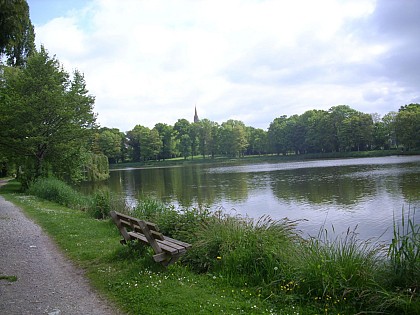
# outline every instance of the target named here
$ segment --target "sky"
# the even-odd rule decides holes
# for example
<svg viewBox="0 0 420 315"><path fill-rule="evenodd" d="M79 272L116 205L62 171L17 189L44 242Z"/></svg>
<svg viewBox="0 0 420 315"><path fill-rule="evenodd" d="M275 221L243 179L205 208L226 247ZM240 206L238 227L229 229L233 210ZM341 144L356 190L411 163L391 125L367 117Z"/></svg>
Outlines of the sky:
<svg viewBox="0 0 420 315"><path fill-rule="evenodd" d="M221 123L230 119L241 120L245 125L266 130L274 119L283 115L290 116L314 109L327 110L333 106L344 104L364 113L377 113L382 116L409 103L420 103L420 1L412 0L169 0L28 0L31 20L35 27L37 48L43 44L51 56L55 55L69 74L76 69L84 74L89 93L95 97L95 110L100 126L128 131L139 125L151 128L158 123L174 124L178 119L184 118L192 122L196 105L199 118Z"/></svg>

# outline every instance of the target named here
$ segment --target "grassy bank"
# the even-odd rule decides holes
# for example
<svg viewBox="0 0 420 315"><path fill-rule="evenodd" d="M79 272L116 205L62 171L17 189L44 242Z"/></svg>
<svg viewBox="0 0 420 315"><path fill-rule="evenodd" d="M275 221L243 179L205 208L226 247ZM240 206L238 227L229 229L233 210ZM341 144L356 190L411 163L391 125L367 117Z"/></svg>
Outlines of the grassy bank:
<svg viewBox="0 0 420 315"><path fill-rule="evenodd" d="M157 161L129 162L110 165L110 169L131 168L165 167L201 164L230 164L253 163L272 163L292 161L299 161L315 159L359 158L362 157L375 157L399 155L420 155L420 151L401 152L401 150L379 150L375 151L343 152L342 152L307 154L301 154L297 155L293 154L287 155L260 155L246 156L238 158L223 157L219 156L212 159L209 157L204 158L200 156L189 157L188 159L180 158L169 159Z"/></svg>
<svg viewBox="0 0 420 315"><path fill-rule="evenodd" d="M204 209L184 209L180 211L149 198L143 199L135 209L128 209L122 201L106 192L81 198L59 182L39 182L30 192L55 201L46 201L37 197L19 194L17 184L10 184L0 190L5 197L20 206L50 234L71 259L83 268L94 286L128 313L133 314L263 314L354 314L358 313L415 314L420 312L419 289L420 269L419 250L420 226L413 221L414 216L407 213L401 214L406 218L402 226L395 226L394 243L386 248L359 241L354 231L349 231L340 238L330 241L323 232L315 239L303 240L294 229L294 222L272 220L265 216L255 223L245 218L228 216L223 213L211 213ZM149 248L136 245L120 246L117 230L106 217L109 211L114 209L120 211L132 211L133 215L150 220L158 224L164 234L192 243L193 247L183 258L181 262L166 269L153 262ZM67 205L60 207L56 202Z"/></svg>

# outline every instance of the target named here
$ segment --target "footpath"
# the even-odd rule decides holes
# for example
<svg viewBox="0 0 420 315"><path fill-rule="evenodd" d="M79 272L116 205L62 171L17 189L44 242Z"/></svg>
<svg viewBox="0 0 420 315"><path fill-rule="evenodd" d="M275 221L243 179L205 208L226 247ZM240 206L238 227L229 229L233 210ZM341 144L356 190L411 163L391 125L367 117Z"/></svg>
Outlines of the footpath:
<svg viewBox="0 0 420 315"><path fill-rule="evenodd" d="M110 315L121 314L118 310L96 294L90 286L81 269L75 267L59 250L52 240L44 233L40 227L26 217L20 209L0 196L0 314L9 315L22 315L26 314L35 315L41 314L54 315ZM17 280L13 281L14 276Z"/></svg>

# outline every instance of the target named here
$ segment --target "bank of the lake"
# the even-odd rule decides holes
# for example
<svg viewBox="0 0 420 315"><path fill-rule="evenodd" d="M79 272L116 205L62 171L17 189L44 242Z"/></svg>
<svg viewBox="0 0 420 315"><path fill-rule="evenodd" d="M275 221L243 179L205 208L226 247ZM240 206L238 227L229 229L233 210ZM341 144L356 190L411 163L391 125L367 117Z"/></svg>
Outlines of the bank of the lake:
<svg viewBox="0 0 420 315"><path fill-rule="evenodd" d="M378 312L385 314L414 314L420 312L419 293L418 247L419 227L409 216L406 225L395 231L396 243L390 247L389 256L383 249L357 239L357 235L350 232L345 239L331 242L321 235L317 238L305 241L295 234L292 222L263 219L256 225L244 219L194 211L179 212L152 200L145 200L131 214L156 222L169 235L191 242L193 246L180 263L166 270L152 261L150 253L134 246L121 247L117 230L108 219L98 220L91 217L92 212L67 208L35 197L20 194L9 186L8 191L2 188L0 192L8 199L19 205L54 238L65 253L86 270L89 278L96 288L130 314L177 314L181 312L195 314L348 314ZM41 183L36 187L46 187L50 193L52 187ZM116 203L109 203L109 211ZM105 206L102 199L97 205ZM65 200L62 192L60 199Z"/></svg>

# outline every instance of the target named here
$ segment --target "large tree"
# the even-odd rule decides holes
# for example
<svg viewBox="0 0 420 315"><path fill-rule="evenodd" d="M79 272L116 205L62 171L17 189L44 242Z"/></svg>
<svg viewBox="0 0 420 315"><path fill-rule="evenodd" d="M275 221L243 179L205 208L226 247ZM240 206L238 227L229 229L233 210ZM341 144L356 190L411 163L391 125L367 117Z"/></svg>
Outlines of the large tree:
<svg viewBox="0 0 420 315"><path fill-rule="evenodd" d="M172 126L162 123L157 123L154 128L159 134L160 138L162 142L162 147L160 152L159 153L158 158L164 160L171 157L175 156L175 148L176 142L174 136L174 131Z"/></svg>
<svg viewBox="0 0 420 315"><path fill-rule="evenodd" d="M242 121L231 119L221 124L220 133L220 149L222 154L233 157L239 156L243 156L245 151L248 144L246 134L246 127Z"/></svg>
<svg viewBox="0 0 420 315"><path fill-rule="evenodd" d="M55 57L50 57L42 46L40 50L29 57L26 64L20 68L4 67L1 75L0 98L0 148L15 160L19 165L24 166L24 175L23 181L26 185L32 179L52 172L59 177L71 177L81 164L81 151L86 145L92 129L95 125L96 118L93 112L94 97L88 94L84 78L80 72L75 71L72 77L66 72Z"/></svg>
<svg viewBox="0 0 420 315"><path fill-rule="evenodd" d="M7 57L7 64L14 66L22 66L26 61L28 56L35 51L34 38L34 28L30 20L29 13L29 6L25 0L0 0L0 57L5 54Z"/></svg>
<svg viewBox="0 0 420 315"><path fill-rule="evenodd" d="M397 136L399 144L403 145L406 150L419 149L420 147L420 104L410 104L401 107L396 117L396 128Z"/></svg>

